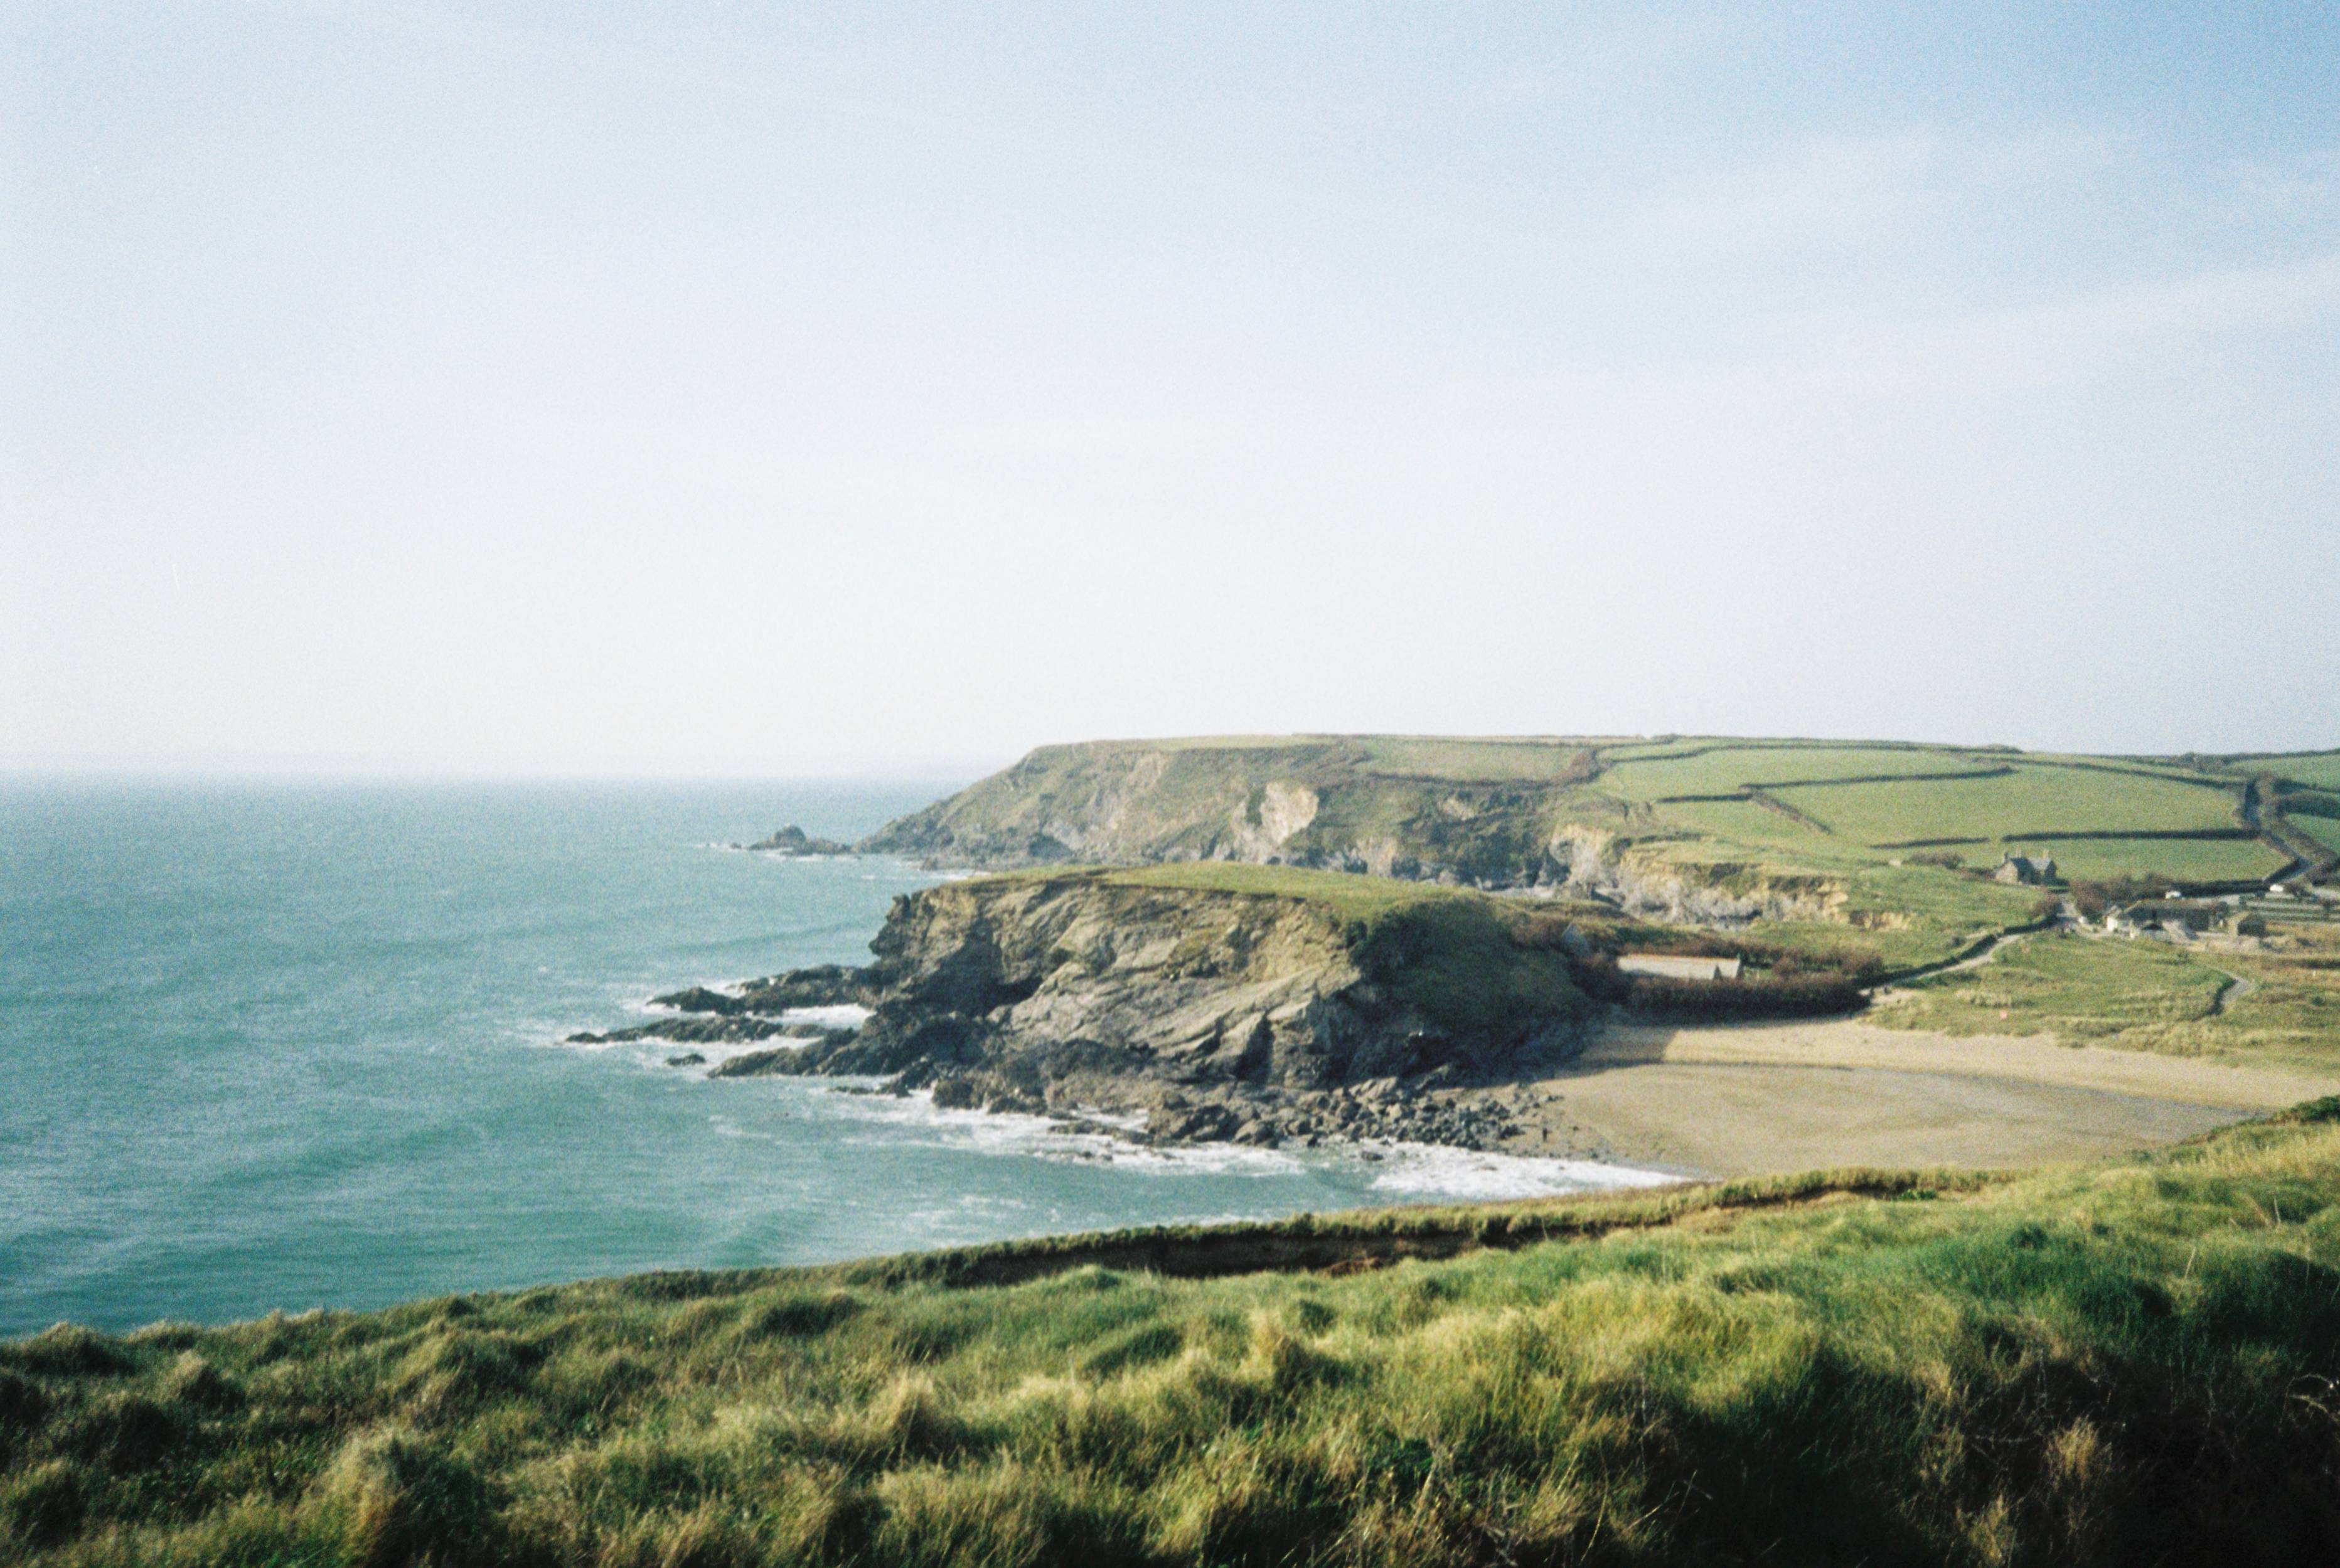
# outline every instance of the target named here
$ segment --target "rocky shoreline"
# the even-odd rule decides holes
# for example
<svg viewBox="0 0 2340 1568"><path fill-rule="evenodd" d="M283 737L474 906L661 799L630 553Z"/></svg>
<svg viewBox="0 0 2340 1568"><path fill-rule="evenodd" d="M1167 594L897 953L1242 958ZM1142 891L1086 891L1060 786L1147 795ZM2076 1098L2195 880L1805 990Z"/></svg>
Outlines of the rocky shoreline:
<svg viewBox="0 0 2340 1568"><path fill-rule="evenodd" d="M1492 1151L1523 1136L1514 1087L1580 1051L1595 1010L1568 979L1565 955L1517 950L1471 901L1445 901L1367 927L1304 899L1122 886L1093 873L948 884L898 899L872 947L871 965L798 969L722 991L698 986L653 999L675 1017L571 1039L583 1045L655 1039L688 1046L749 1046L709 1065L709 1077L798 1076L878 1078L878 1093L930 1092L937 1107L1045 1116L1153 1146L1417 1143ZM789 1019L800 1008L866 1007L858 1029ZM1462 1000L1436 984L1445 963L1468 963L1473 982ZM699 1052L668 1058L679 1067L708 1065Z"/></svg>

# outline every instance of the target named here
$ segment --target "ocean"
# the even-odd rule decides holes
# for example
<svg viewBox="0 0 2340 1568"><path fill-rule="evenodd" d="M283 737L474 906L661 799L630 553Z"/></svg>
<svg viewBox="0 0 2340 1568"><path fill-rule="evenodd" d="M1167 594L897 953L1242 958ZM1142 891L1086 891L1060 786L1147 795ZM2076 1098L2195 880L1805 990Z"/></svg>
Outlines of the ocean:
<svg viewBox="0 0 2340 1568"><path fill-rule="evenodd" d="M1040 1118L988 1116L798 1079L716 1080L664 1063L676 1046L571 1047L561 1037L643 1020L655 992L863 958L893 898L937 881L937 873L887 858L785 859L729 849L795 821L815 835L850 839L938 794L933 785L183 783L0 780L0 1337L70 1320L117 1330L163 1319L209 1323L644 1270L805 1263L1067 1230L1571 1190L1632 1178L1586 1165L1414 1147L1370 1162L1349 1151L1156 1150L1056 1132Z"/></svg>

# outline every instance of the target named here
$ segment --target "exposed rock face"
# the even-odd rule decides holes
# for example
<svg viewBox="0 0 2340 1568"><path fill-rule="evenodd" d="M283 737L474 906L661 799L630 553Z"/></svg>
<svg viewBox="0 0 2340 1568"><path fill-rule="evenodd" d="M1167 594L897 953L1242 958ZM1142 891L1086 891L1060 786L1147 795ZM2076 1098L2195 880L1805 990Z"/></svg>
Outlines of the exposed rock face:
<svg viewBox="0 0 2340 1568"><path fill-rule="evenodd" d="M834 1032L814 1025L788 1022L776 1018L736 1013L727 1016L692 1016L656 1021L602 1033L581 1032L565 1037L564 1043L597 1045L659 1040L681 1044L730 1044L749 1043L778 1037L817 1039Z"/></svg>
<svg viewBox="0 0 2340 1568"><path fill-rule="evenodd" d="M1552 836L1535 884L1567 898L1592 898L1630 913L1682 923L1732 925L1754 919L1815 920L1841 919L1847 889L1835 878L1782 872L1767 867L1710 861L1691 868L1637 851L1612 832L1570 824Z"/></svg>
<svg viewBox="0 0 2340 1568"><path fill-rule="evenodd" d="M1380 1136L1466 1143L1488 1136L1419 1102L1423 1086L1487 1080L1573 1054L1588 1011L1559 954L1513 951L1482 900L1454 898L1369 928L1305 898L1123 885L1092 875L994 879L947 885L898 899L862 971L802 971L748 987L746 995L785 995L793 1005L863 1000L874 1009L858 1033L734 1057L716 1070L725 1077L763 1073L886 1076L898 1090L932 1087L937 1105L1007 1111L1148 1113L1150 1136L1170 1142ZM1467 958L1471 979L1460 996L1442 984Z"/></svg>
<svg viewBox="0 0 2340 1568"><path fill-rule="evenodd" d="M653 997L650 1005L688 1013L708 1013L722 1015L737 1015L749 1010L747 1004L739 997L702 987L693 987L687 989Z"/></svg>
<svg viewBox="0 0 2340 1568"><path fill-rule="evenodd" d="M1115 864L1214 860L1281 864L1492 888L1532 886L1544 868L1546 845L1563 820L1622 820L1622 807L1582 788L1597 770L1590 751L1575 741L1522 742L1498 747L1500 776L1479 778L1413 770L1439 760L1414 756L1427 743L1373 738L1329 738L1264 743L1099 742L1040 749L1006 770L887 827L858 846L867 851L913 856L943 864L1006 868L1076 862Z"/></svg>
<svg viewBox="0 0 2340 1568"><path fill-rule="evenodd" d="M1575 742L1464 743L1461 757L1439 757L1433 744L1360 737L1259 743L1100 742L1039 749L1011 768L883 829L859 847L950 865L1006 868L1076 862L1120 865L1208 860L1283 865L1603 901L1634 914L1696 923L1736 925L1756 918L1839 918L1845 890L1839 881L1733 860L1701 860L1663 852L1681 834L1651 839L1647 813L1602 792L1593 751ZM1484 778L1408 771L1433 762L1486 770Z"/></svg>

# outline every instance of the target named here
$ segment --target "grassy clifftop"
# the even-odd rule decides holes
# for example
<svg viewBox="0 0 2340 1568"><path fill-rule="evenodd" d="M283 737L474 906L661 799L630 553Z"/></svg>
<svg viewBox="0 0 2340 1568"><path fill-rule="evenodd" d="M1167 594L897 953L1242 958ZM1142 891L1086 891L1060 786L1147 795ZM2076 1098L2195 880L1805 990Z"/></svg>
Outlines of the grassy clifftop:
<svg viewBox="0 0 2340 1568"><path fill-rule="evenodd" d="M2325 1561L2340 1539L2340 1107L2328 1102L2146 1158L2002 1177L1849 1173L1600 1201L1410 1212L1032 1243L823 1269L659 1275L209 1329L161 1325L119 1339L66 1328L0 1348L0 1541L8 1555L74 1563L1336 1563L1907 1562L1975 1563Z"/></svg>

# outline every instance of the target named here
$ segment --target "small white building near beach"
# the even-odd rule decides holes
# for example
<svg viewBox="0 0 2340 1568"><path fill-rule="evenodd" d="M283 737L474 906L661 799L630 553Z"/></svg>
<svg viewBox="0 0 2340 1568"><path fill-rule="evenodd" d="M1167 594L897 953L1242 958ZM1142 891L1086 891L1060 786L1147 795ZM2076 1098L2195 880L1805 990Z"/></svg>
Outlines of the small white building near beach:
<svg viewBox="0 0 2340 1568"><path fill-rule="evenodd" d="M1741 961L1736 958L1728 958L1646 954L1625 954L1618 958L1618 968L1624 973L1650 975L1681 980L1720 980L1740 978Z"/></svg>

